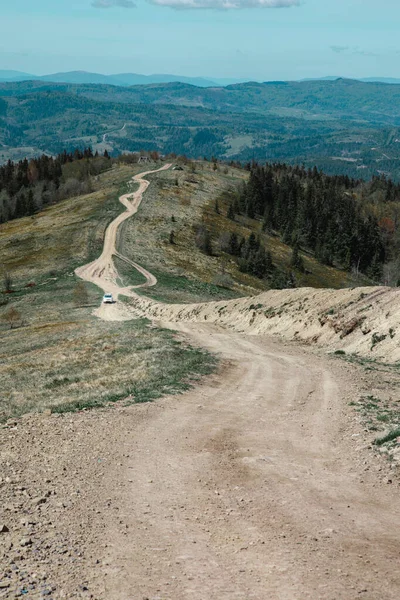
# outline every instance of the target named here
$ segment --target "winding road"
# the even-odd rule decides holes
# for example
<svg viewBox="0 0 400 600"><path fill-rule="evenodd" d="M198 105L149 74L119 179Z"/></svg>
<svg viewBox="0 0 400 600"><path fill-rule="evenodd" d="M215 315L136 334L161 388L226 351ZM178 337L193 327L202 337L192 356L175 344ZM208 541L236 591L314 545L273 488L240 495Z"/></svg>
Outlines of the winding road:
<svg viewBox="0 0 400 600"><path fill-rule="evenodd" d="M154 286L157 282L156 278L144 268L117 251L116 246L117 235L119 226L127 219L136 214L145 192L150 184L144 177L152 173L169 169L171 165L167 164L157 170L145 172L134 176L131 181L139 185L138 190L134 192L129 192L118 198L126 210L110 223L106 230L102 254L93 262L78 268L75 272L81 279L95 284L105 292L112 293L116 300L120 294L126 296L137 297L133 290L137 288ZM119 276L113 260L114 256L126 262L140 272L145 277L146 282L138 286L123 287L119 283ZM96 311L97 315L108 320L118 320L133 319L133 314L128 312L128 308L122 304L117 303L113 305L103 305Z"/></svg>
<svg viewBox="0 0 400 600"><path fill-rule="evenodd" d="M127 124L125 123L121 129L109 131L103 134L102 138L102 142L105 143L107 142L107 136L113 133L120 132L124 131L126 128Z"/></svg>
<svg viewBox="0 0 400 600"><path fill-rule="evenodd" d="M184 395L170 397L148 406L138 419L134 409L119 430L110 430L110 439L124 458L117 473L110 469L103 481L102 492L118 510L118 517L106 520L103 538L106 543L104 577L106 600L237 600L297 600L308 599L341 600L397 600L400 596L400 513L396 486L382 483L376 478L378 465L359 441L359 434L348 398L357 393L357 374L352 368L261 336L249 336L198 323L180 322L172 324L194 343L220 355L221 363L218 373ZM154 170L133 177L140 190L120 197L126 209L107 229L103 251L99 259L77 270L77 275L106 291L135 297L134 289L120 287L112 256L119 256L115 244L119 225L136 212L149 183L143 178ZM101 309L96 313L103 318L133 318L122 302ZM139 267L151 286L156 282L150 273Z"/></svg>

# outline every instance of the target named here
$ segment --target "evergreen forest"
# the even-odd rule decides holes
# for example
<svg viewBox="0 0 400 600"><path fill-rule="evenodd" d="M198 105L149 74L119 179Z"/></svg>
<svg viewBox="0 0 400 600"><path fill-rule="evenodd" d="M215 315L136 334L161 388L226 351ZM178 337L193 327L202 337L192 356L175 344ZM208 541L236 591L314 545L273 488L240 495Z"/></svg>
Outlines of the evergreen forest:
<svg viewBox="0 0 400 600"><path fill-rule="evenodd" d="M329 176L315 168L311 169L279 163L262 165L254 163L246 167L250 170L249 180L232 197L227 213L228 218L235 219L239 214L260 221L263 231L280 236L282 241L293 248L291 267L300 271L304 268L300 251L313 253L318 260L324 264L367 275L372 281L395 285L399 285L400 271L398 258L400 247L398 231L400 219L400 186L384 176L374 177L368 182L352 179L347 176ZM260 277L269 277L274 269L268 249L264 248L254 234L240 240L233 232L226 247L228 253L238 258L240 269Z"/></svg>
<svg viewBox="0 0 400 600"><path fill-rule="evenodd" d="M18 218L31 215L49 205L67 198L91 192L91 177L96 175L110 167L110 159L106 151L102 156L92 152L91 147L69 153L65 151L54 157L43 154L39 158L25 159L15 163L10 160L4 165L0 167L0 224Z"/></svg>

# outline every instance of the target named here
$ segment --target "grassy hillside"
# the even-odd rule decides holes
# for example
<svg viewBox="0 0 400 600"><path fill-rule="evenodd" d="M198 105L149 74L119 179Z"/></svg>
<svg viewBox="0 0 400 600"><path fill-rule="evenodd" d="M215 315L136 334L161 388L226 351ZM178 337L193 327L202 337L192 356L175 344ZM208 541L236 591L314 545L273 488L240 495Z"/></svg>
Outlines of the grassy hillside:
<svg viewBox="0 0 400 600"><path fill-rule="evenodd" d="M213 361L207 354L181 344L170 332L151 328L142 320L114 323L102 322L91 315L102 299L98 288L78 282L73 269L100 255L106 226L122 209L117 197L126 190L129 179L144 167L116 165L96 178L93 193L64 201L30 217L14 220L0 226L0 266L12 276L12 293L5 293L3 284L0 296L0 328L2 339L0 375L4 387L0 405L0 420L29 411L49 409L58 411L97 406L125 398L132 402L153 399L163 393L183 390L192 379L213 369ZM259 221L238 216L234 222L226 217L227 207L226 192L235 189L249 175L245 170L216 166L208 162L183 164L182 170L168 170L149 176L151 183L137 215L124 223L119 235L118 248L121 253L141 264L158 276L158 285L139 292L166 302L192 302L225 299L256 294L268 288L268 282L241 272L236 261L221 249L221 236L234 229L241 236L255 231L273 256L273 262L279 270L287 271L292 251L276 237L262 233ZM347 273L318 264L312 256L302 255L308 272L295 274L298 285L340 287L354 284ZM142 277L125 263L115 258L121 278L127 286L143 283ZM212 233L212 255L203 254L196 242L199 227L207 227ZM214 211L216 198L219 203L219 212Z"/></svg>
<svg viewBox="0 0 400 600"><path fill-rule="evenodd" d="M109 85L69 84L41 82L0 83L0 161L35 154L40 150L55 153L62 150L91 144L95 149L113 152L156 149L163 153L174 152L195 157L216 156L241 160L278 160L316 165L333 174L342 173L364 178L383 172L400 179L400 120L397 109L400 92L400 86L345 80L329 81L258 83L237 84L223 88L202 88L180 83L156 84L123 88Z"/></svg>
<svg viewBox="0 0 400 600"><path fill-rule="evenodd" d="M221 239L234 230L238 235L247 237L252 232L256 233L265 247L271 251L274 263L281 272L292 270L290 264L292 249L281 241L279 237L263 233L260 221L239 215L234 221L226 218L229 201L225 191L236 190L239 184L248 177L248 172L231 167L219 166L215 171L212 162L187 163L181 171L166 171L150 176L152 183L135 218L124 222L121 230L119 250L122 254L134 260L156 275L158 279L157 286L139 292L159 300L170 302L193 302L214 300L256 294L269 288L269 282L239 271L237 260L221 249ZM297 286L330 287L336 288L368 284L368 280L362 277L356 280L347 272L320 264L311 254L302 253L306 269L305 273L295 271ZM208 256L196 246L197 231L200 226L208 227L212 236L212 255ZM142 282L133 269L119 261L118 265L125 284L137 285ZM218 199L219 215L215 210L215 200ZM172 231L174 244L169 243Z"/></svg>
<svg viewBox="0 0 400 600"><path fill-rule="evenodd" d="M190 380L213 370L213 360L209 355L180 343L170 332L147 327L145 320L114 323L102 322L92 316L92 311L101 302L101 293L95 286L85 285L83 295L73 271L75 267L89 261L100 253L106 225L123 209L117 198L138 168L118 167L101 175L92 194L65 201L31 217L16 220L0 226L0 265L10 273L13 279L13 293L0 292L0 329L2 341L0 356L0 376L2 383L0 406L0 421L23 413L48 409L59 412L80 408L99 406L122 399L133 402L150 400L165 392L172 393L187 388Z"/></svg>

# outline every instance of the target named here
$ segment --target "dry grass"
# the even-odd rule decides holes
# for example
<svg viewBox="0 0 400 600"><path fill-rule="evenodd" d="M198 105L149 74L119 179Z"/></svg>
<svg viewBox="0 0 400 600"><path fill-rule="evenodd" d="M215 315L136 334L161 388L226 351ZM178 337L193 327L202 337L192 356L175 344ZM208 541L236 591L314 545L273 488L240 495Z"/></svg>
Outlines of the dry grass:
<svg viewBox="0 0 400 600"><path fill-rule="evenodd" d="M208 355L185 346L175 340L170 332L149 328L145 320L121 323L102 322L92 319L87 321L58 322L32 326L17 330L11 330L3 334L0 358L0 376L2 383L2 395L0 401L0 420L27 412L44 410L61 411L99 406L122 399L134 402L152 399L166 392L173 393L185 388L193 374L212 371L213 362Z"/></svg>
<svg viewBox="0 0 400 600"><path fill-rule="evenodd" d="M42 278L46 272L71 270L88 259L94 257L101 248L106 225L122 210L118 198L118 190L124 187L130 177L142 169L135 167L119 166L101 175L98 181L94 181L95 191L90 194L66 200L43 211L36 215L8 222L0 226L0 265L5 264L13 274L15 279L29 282L37 277Z"/></svg>
<svg viewBox="0 0 400 600"><path fill-rule="evenodd" d="M184 171L167 171L150 176L153 183L147 191L140 208L135 218L124 223L119 249L121 253L141 264L156 275L159 281L156 287L139 292L158 299L171 302L185 302L206 301L253 294L263 287L256 287L255 281L238 274L231 291L220 288L212 283L224 271L226 261L216 249L215 256L205 256L195 245L195 225L202 222L204 206L227 189L233 189L247 176L247 172L229 167L227 174L222 168L214 172L211 163L197 163L195 173L186 166ZM170 231L175 233L175 244L169 244Z"/></svg>
<svg viewBox="0 0 400 600"><path fill-rule="evenodd" d="M215 172L210 164L197 162L194 173L188 166L184 171L168 171L150 176L153 182L145 196L139 211L135 219L126 221L120 244L121 253L140 263L156 275L159 281L156 287L139 292L159 300L170 302L187 302L204 301L257 294L270 288L268 282L240 272L236 260L219 249L220 232L236 232L239 237L249 235L254 230L272 254L274 264L282 271L289 271L292 249L281 242L280 238L262 232L261 223L241 216L232 221L226 218L229 201L220 197L224 191L237 188L241 181L249 176L247 172L233 168L220 168ZM348 272L322 265L310 255L304 253L303 258L307 273L295 272L298 286L343 288L370 283L364 278L355 281ZM214 256L205 256L195 245L196 232L194 226L203 222L212 233ZM226 274L233 280L232 291L227 291L214 285L222 273ZM219 196L220 215L215 212L215 200ZM174 244L169 243L170 231L174 231Z"/></svg>
<svg viewBox="0 0 400 600"><path fill-rule="evenodd" d="M125 190L128 179L144 168L120 167L102 175L96 183L97 190L92 194L60 203L31 218L25 218L0 226L0 264L6 264L14 279L14 294L0 294L0 333L2 340L0 355L0 378L2 385L0 400L0 420L25 413L47 409L62 411L97 406L129 396L133 402L153 399L166 392L176 392L186 388L193 377L213 370L213 360L206 353L187 347L176 341L171 332L151 328L142 320L119 323L105 323L92 316L93 308L100 304L102 293L94 286L86 284L88 295L87 306L76 307L74 303L74 289L78 281L73 272L75 267L92 259L100 253L105 227L122 209L117 197ZM1 318L12 306L22 315L23 325L13 330Z"/></svg>

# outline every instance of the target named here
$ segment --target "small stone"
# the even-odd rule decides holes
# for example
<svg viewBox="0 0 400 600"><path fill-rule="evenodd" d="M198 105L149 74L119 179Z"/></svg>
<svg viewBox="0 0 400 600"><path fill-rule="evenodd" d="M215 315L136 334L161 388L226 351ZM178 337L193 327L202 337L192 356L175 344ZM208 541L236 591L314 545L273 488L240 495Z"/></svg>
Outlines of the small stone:
<svg viewBox="0 0 400 600"><path fill-rule="evenodd" d="M25 537L20 540L20 544L23 548L24 547L32 545L32 541L31 538L27 537Z"/></svg>
<svg viewBox="0 0 400 600"><path fill-rule="evenodd" d="M32 502L37 506L38 506L47 502L47 498L43 496L44 497L38 497L34 498Z"/></svg>
<svg viewBox="0 0 400 600"><path fill-rule="evenodd" d="M10 587L10 583L5 581L0 581L0 589L6 589Z"/></svg>
<svg viewBox="0 0 400 600"><path fill-rule="evenodd" d="M3 523L0 523L0 533L8 533L9 531L9 530L8 526Z"/></svg>

